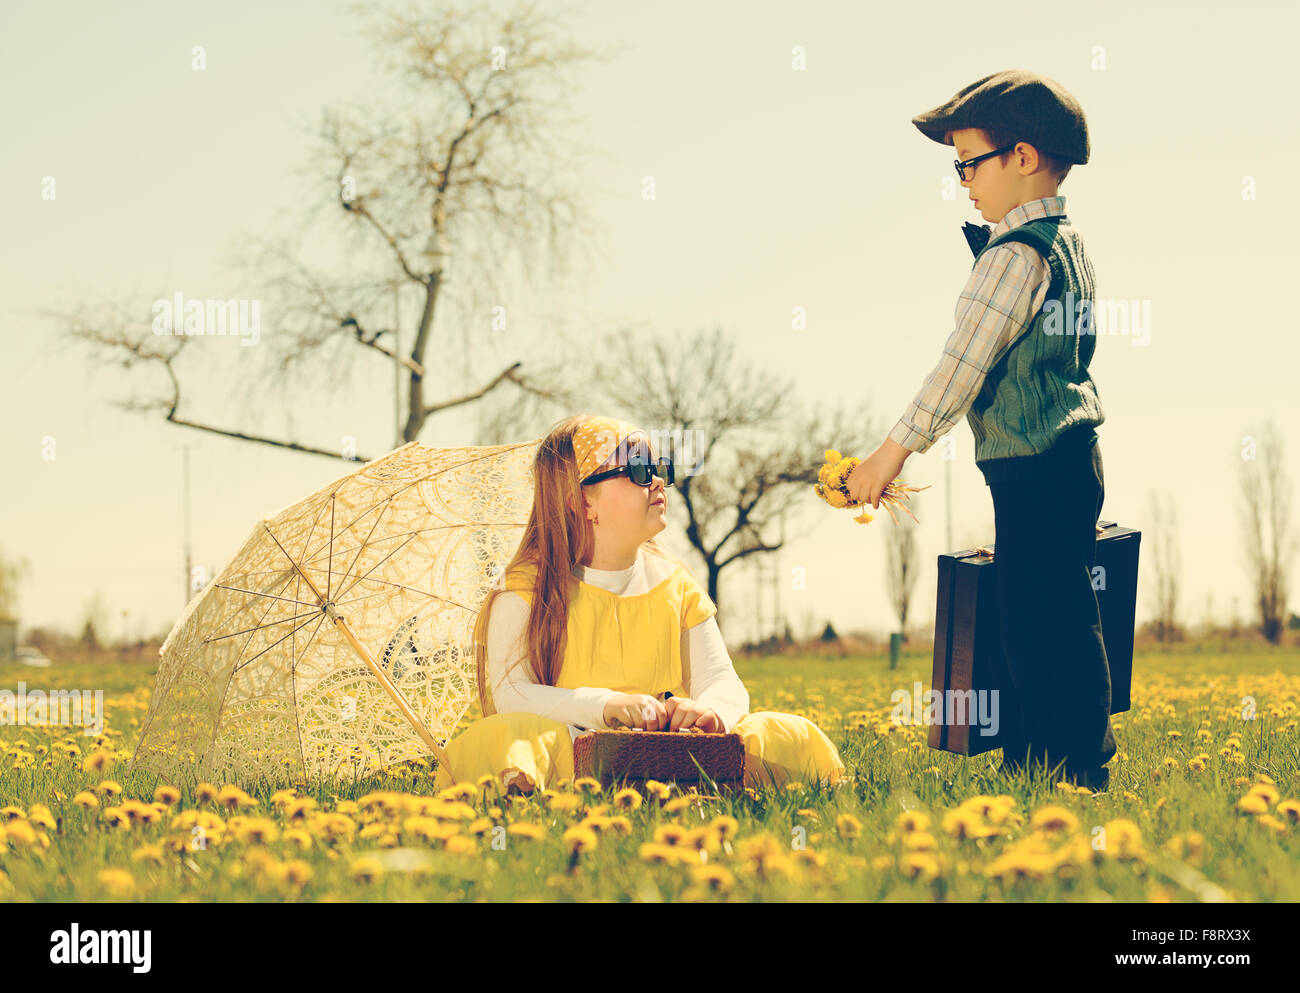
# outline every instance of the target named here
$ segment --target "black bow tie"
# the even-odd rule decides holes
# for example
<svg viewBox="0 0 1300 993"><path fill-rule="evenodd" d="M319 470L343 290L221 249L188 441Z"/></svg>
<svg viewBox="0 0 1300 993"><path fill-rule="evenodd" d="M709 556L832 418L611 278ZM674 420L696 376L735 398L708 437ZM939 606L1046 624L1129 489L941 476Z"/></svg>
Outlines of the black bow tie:
<svg viewBox="0 0 1300 993"><path fill-rule="evenodd" d="M992 229L990 225L978 225L971 222L963 222L963 232L974 256L978 256L990 240Z"/></svg>

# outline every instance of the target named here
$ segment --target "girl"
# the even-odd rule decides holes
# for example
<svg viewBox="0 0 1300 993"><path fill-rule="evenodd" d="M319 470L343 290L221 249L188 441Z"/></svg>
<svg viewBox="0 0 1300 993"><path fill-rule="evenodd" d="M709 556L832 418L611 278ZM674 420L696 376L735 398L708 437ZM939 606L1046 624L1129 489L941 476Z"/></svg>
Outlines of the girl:
<svg viewBox="0 0 1300 993"><path fill-rule="evenodd" d="M714 617L717 608L686 567L654 539L666 526L666 487L675 481L670 460L653 460L647 435L624 421L582 414L559 423L539 445L534 463L534 499L529 521L517 552L481 606L475 628L479 694L484 716L447 744L446 753L457 781L473 781L486 774L523 793L574 779L573 739L588 728L624 727L739 733L745 744L745 786L782 785L791 778L813 777L832 784L846 771L834 746L818 727L803 717L775 712L748 713L749 695L735 672ZM441 787L451 786L451 777L440 767L436 782Z"/></svg>

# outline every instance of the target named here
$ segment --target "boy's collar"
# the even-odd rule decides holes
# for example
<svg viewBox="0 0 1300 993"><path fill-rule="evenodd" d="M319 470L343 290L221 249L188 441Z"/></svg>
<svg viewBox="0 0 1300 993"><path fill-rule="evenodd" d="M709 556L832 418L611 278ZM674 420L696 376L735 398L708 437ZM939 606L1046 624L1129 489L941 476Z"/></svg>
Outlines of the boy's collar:
<svg viewBox="0 0 1300 993"><path fill-rule="evenodd" d="M1037 218L1061 215L1066 214L1066 198L1060 195L1029 201L1010 210L991 230L991 237L996 237L1010 229Z"/></svg>

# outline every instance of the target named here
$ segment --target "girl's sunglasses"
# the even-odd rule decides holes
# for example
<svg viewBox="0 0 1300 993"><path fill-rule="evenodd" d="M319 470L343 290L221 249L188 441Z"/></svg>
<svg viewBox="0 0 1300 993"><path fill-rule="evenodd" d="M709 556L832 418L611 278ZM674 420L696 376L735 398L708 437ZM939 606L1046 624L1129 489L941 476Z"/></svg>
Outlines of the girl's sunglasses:
<svg viewBox="0 0 1300 993"><path fill-rule="evenodd" d="M674 485L675 479L675 470L672 460L662 456L657 463L650 463L645 457L634 455L629 458L628 464L593 474L582 481L582 485L593 484L614 476L626 474L632 482L639 486L649 486L653 477L657 476L663 479L666 487Z"/></svg>

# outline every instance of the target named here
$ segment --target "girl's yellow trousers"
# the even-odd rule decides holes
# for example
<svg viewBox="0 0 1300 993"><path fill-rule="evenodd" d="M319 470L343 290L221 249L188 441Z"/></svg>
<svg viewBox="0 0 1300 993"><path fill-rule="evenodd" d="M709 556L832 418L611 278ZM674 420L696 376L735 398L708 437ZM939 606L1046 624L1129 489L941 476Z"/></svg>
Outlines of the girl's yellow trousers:
<svg viewBox="0 0 1300 993"><path fill-rule="evenodd" d="M445 746L456 782L475 782L487 773L507 787L548 789L575 778L572 740L567 725L529 712L495 714L475 722ZM749 713L730 730L742 736L745 750L744 786L755 788L780 787L791 781L833 784L844 776L845 768L834 745L814 723L801 716L776 712ZM440 789L452 785L452 779L443 768L438 770L435 782Z"/></svg>

